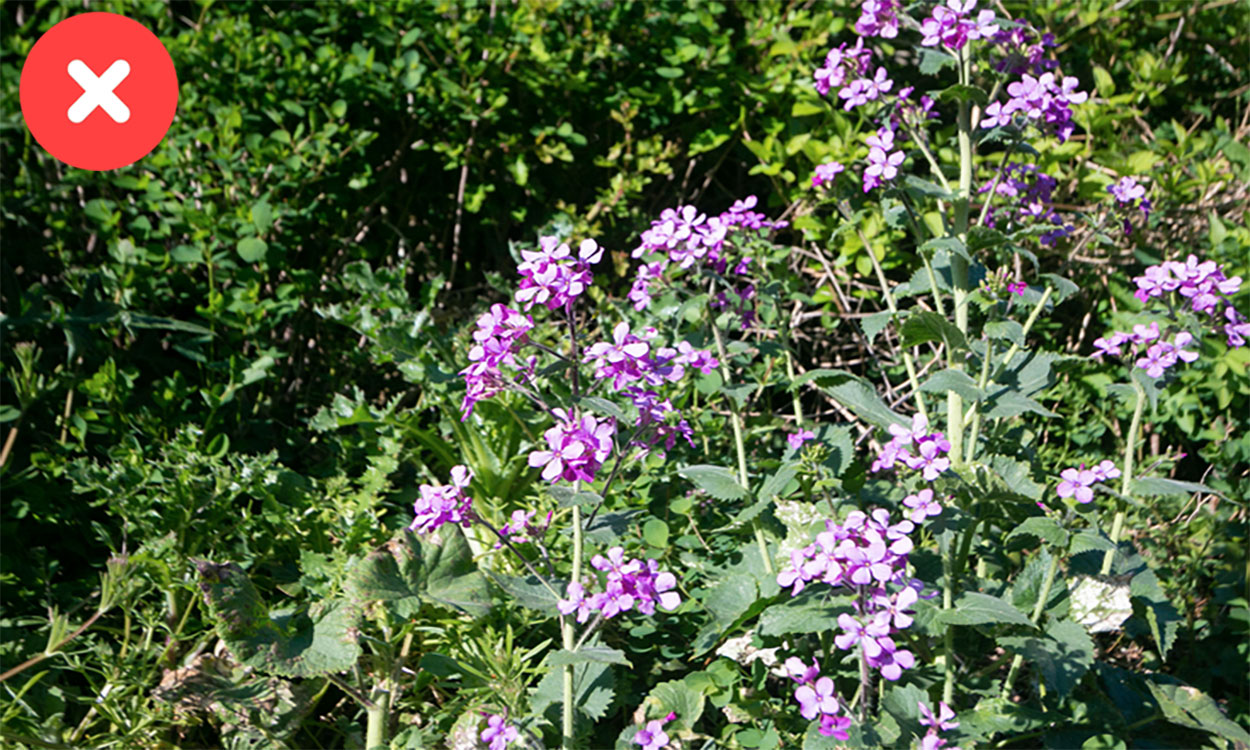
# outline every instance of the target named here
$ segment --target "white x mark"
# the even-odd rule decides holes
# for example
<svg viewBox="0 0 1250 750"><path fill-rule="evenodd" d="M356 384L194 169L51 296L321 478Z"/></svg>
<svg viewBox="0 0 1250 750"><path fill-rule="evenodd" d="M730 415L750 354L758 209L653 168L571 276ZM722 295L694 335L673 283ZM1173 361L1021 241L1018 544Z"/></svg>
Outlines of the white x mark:
<svg viewBox="0 0 1250 750"><path fill-rule="evenodd" d="M113 91L130 74L130 65L125 59L115 60L99 78L82 60L74 59L68 65L68 73L85 92L72 104L67 113L68 119L75 124L83 122L97 107L102 108L116 123L126 123L130 117L130 110Z"/></svg>

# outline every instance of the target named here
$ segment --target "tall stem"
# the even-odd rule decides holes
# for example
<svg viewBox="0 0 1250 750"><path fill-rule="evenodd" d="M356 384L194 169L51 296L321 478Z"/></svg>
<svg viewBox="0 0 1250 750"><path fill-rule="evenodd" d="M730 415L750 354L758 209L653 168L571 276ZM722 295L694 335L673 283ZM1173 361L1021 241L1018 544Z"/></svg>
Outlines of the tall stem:
<svg viewBox="0 0 1250 750"><path fill-rule="evenodd" d="M562 727L562 749L571 750L574 746L574 716L575 712L574 697L574 664L566 664L563 668L562 700L563 704ZM583 548L582 529L580 506L574 505L573 510L573 561L571 582L580 583ZM568 652L576 649L573 617L565 617L562 623L562 646Z"/></svg>
<svg viewBox="0 0 1250 750"><path fill-rule="evenodd" d="M1127 497L1130 492L1133 472L1137 441L1140 429L1146 395L1142 386L1134 376L1132 380L1136 396L1134 410L1124 454L1122 474L1121 496ZM1105 553L1100 573L1104 577L1110 573L1122 532L1125 515L1124 499L1118 499L1116 512L1111 533L1111 540L1114 546Z"/></svg>
<svg viewBox="0 0 1250 750"><path fill-rule="evenodd" d="M973 167L970 101L960 101L958 112L958 141L960 157L959 193L955 205L955 234L966 247ZM965 254L951 253L951 261L953 302L956 326L962 334L967 335L968 325L969 266ZM963 463L964 455L963 442L964 418L962 397L954 391L948 391L947 438L951 446L949 453L953 466L957 468ZM970 77L969 47L965 45L959 52L961 82L966 84ZM962 370L964 365L961 353L950 350L948 365L953 370Z"/></svg>
<svg viewBox="0 0 1250 750"><path fill-rule="evenodd" d="M1036 603L1031 618L1035 626L1040 622L1041 615L1049 598L1056 575L1059 563L1059 554L1052 554L1039 598ZM1010 698L1012 685L1023 660L1023 656L1017 653L1013 658L1006 680L1003 685L1001 696L1004 700Z"/></svg>
<svg viewBox="0 0 1250 750"><path fill-rule="evenodd" d="M389 716L390 697L389 682L384 679L375 686L370 696L371 704L367 709L366 750L376 750L380 748L384 750L389 746L387 735L387 727Z"/></svg>
<svg viewBox="0 0 1250 750"><path fill-rule="evenodd" d="M736 404L730 397L729 402L731 420L737 457L739 481L744 489L749 487L749 482L742 420ZM712 329L718 355L723 383L727 387L731 384L728 362L728 355L719 328L713 320ZM774 574L774 568L761 525L757 516L752 522L753 531L766 571L770 576Z"/></svg>

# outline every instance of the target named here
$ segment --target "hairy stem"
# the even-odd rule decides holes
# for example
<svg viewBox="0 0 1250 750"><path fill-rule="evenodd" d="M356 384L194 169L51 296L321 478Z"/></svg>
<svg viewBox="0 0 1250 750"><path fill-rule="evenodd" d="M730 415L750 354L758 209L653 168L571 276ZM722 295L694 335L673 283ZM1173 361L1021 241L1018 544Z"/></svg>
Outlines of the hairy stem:
<svg viewBox="0 0 1250 750"><path fill-rule="evenodd" d="M1136 396L1134 410L1124 454L1122 473L1121 496L1128 496L1131 488L1137 439L1140 431L1146 393L1135 377L1132 380ZM1114 518L1111 534L1111 540L1114 546L1105 553L1100 572L1104 577L1110 573L1123 529L1126 510L1124 500L1118 498L1116 514Z"/></svg>
<svg viewBox="0 0 1250 750"><path fill-rule="evenodd" d="M383 680L373 688L370 698L372 705L367 710L366 740L365 744L366 750L375 750L389 747L387 736L387 726L389 717L390 693L388 681Z"/></svg>
<svg viewBox="0 0 1250 750"><path fill-rule="evenodd" d="M742 419L738 408L731 397L729 401L731 420L737 457L739 480L743 488L749 487L749 483ZM726 388L731 384L728 362L728 356L720 330L713 320L712 329L719 359L722 379ZM767 573L773 576L774 568L758 517L752 521L753 532Z"/></svg>
<svg viewBox="0 0 1250 750"><path fill-rule="evenodd" d="M1031 619L1035 626L1039 623L1055 579L1060 559L1059 554L1053 554L1045 576L1042 589L1031 616ZM1023 656L1019 653L1014 656L1006 679L1003 685L1001 695L1002 699L1010 699L1011 691L1014 680L1023 661Z"/></svg>

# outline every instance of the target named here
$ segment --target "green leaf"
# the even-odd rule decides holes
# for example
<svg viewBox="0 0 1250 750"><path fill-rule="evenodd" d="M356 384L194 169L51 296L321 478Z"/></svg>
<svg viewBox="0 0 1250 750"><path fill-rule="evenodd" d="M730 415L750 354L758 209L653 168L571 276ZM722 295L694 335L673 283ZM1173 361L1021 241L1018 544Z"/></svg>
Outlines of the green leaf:
<svg viewBox="0 0 1250 750"><path fill-rule="evenodd" d="M1145 601L1144 606L1146 619L1159 649L1161 658L1165 661L1168 653L1175 642L1181 624L1183 619L1177 610L1170 602L1166 601Z"/></svg>
<svg viewBox="0 0 1250 750"><path fill-rule="evenodd" d="M1024 342L1024 332L1023 327L1019 322L1012 320L1004 320L1000 321L992 321L986 324L983 329L985 335L992 339L1006 339L1019 346L1023 346Z"/></svg>
<svg viewBox="0 0 1250 750"><path fill-rule="evenodd" d="M603 498L599 494L589 490L575 491L569 487L558 485L552 485L547 488L548 492L560 507L567 507L590 504L598 504L603 502Z"/></svg>
<svg viewBox="0 0 1250 750"><path fill-rule="evenodd" d="M642 533L644 539L648 545L657 548L664 548L668 545L669 531L668 525L663 521L659 519L650 519L643 526Z"/></svg>
<svg viewBox="0 0 1250 750"><path fill-rule="evenodd" d="M944 393L950 391L954 391L968 401L977 402L981 401L985 395L984 391L977 387L976 382L966 372L959 370L944 369L935 373L919 386L921 391L932 393Z"/></svg>
<svg viewBox="0 0 1250 750"><path fill-rule="evenodd" d="M771 500L777 496L782 496L786 488L797 475L798 466L797 462L790 462L783 465L770 477L762 484L757 494L758 498L762 500Z"/></svg>
<svg viewBox="0 0 1250 750"><path fill-rule="evenodd" d="M720 581L703 596L702 603L712 614L717 624L722 627L727 627L736 621L757 599L758 589L754 576L747 573L738 573Z"/></svg>
<svg viewBox="0 0 1250 750"><path fill-rule="evenodd" d="M1037 554L1033 555L1012 584L1010 595L1010 600L1015 607L1024 612L1031 612L1037 604L1046 575L1053 560L1050 550L1043 548ZM1065 615L1070 608L1065 606L1069 597L1068 588L1061 579L1056 578L1052 585L1048 600L1043 608L1043 613L1055 616Z"/></svg>
<svg viewBox="0 0 1250 750"><path fill-rule="evenodd" d="M871 314L860 319L860 325L869 345L873 343L877 335L888 326L894 313L887 310Z"/></svg>
<svg viewBox="0 0 1250 750"><path fill-rule="evenodd" d="M677 714L673 723L666 726L678 731L691 729L696 725L704 710L705 697L702 692L691 688L684 680L674 680L657 684L643 703L653 705L657 708L650 716L661 717L673 713Z"/></svg>
<svg viewBox="0 0 1250 750"><path fill-rule="evenodd" d="M607 664L618 664L632 668L632 665L621 650L598 646L584 646L576 651L560 650L550 653L544 661L549 666L559 666L592 662Z"/></svg>
<svg viewBox="0 0 1250 750"><path fill-rule="evenodd" d="M939 611L938 619L941 623L952 625L1014 624L1035 627L1028 616L1003 599L978 592L964 592L956 601L952 609Z"/></svg>
<svg viewBox="0 0 1250 750"><path fill-rule="evenodd" d="M968 229L967 249L969 253L976 253L982 250L1009 243L1009 238L1005 234L994 228L982 226L975 226Z"/></svg>
<svg viewBox="0 0 1250 750"><path fill-rule="evenodd" d="M460 527L447 525L439 530L437 543L405 529L380 549L373 552L349 570L344 587L348 596L361 607L372 601L383 601L400 617L413 617L423 602L447 606L477 615L488 612L490 599L486 580L473 561L471 551Z"/></svg>
<svg viewBox="0 0 1250 750"><path fill-rule="evenodd" d="M1031 536L1049 545L1066 549L1069 539L1069 534L1056 520L1045 516L1034 516L1027 519L1010 532L1006 538L1009 540L1017 536L1024 535Z"/></svg>
<svg viewBox="0 0 1250 750"><path fill-rule="evenodd" d="M815 379L824 393L850 410L863 420L880 427L885 428L893 424L908 424L909 422L886 406L871 385L857 376L845 371L833 369L818 369L805 373L793 381L793 387Z"/></svg>
<svg viewBox="0 0 1250 750"><path fill-rule="evenodd" d="M540 579L534 575L519 577L490 572L489 577L507 593L511 595L521 606L545 613L555 613L559 598L556 594L565 592L566 582L552 578Z"/></svg>
<svg viewBox="0 0 1250 750"><path fill-rule="evenodd" d="M630 421L622 409L615 403L606 399L598 397L583 397L579 399L579 403L598 413L612 417L620 423L625 423Z"/></svg>
<svg viewBox="0 0 1250 750"><path fill-rule="evenodd" d="M972 101L983 107L988 104L988 96L986 92L978 87L962 84L954 84L939 92L935 98L938 102L953 101Z"/></svg>
<svg viewBox="0 0 1250 750"><path fill-rule="evenodd" d="M573 666L574 704L579 714L592 722L602 718L610 707L615 690L615 684L610 665L598 662L582 662ZM530 711L539 716L544 716L558 726L560 722L559 713L563 698L563 669L549 669L530 696Z"/></svg>
<svg viewBox="0 0 1250 750"><path fill-rule="evenodd" d="M673 79L680 78L685 75L681 68L671 67L655 67L655 72L660 76L667 79Z"/></svg>
<svg viewBox="0 0 1250 750"><path fill-rule="evenodd" d="M1032 478L1028 465L1006 456L994 455L989 462L994 475L1001 484L1001 489L1013 497L1021 497L1036 501L1040 500L1045 490L1044 486L1035 482Z"/></svg>
<svg viewBox="0 0 1250 750"><path fill-rule="evenodd" d="M1250 744L1250 733L1226 717L1212 698L1201 691L1169 676L1156 673L1147 676L1147 685L1167 720L1171 723L1208 732L1220 737L1244 744Z"/></svg>
<svg viewBox="0 0 1250 750"><path fill-rule="evenodd" d="M937 75L946 67L956 68L958 64L957 59L949 53L933 48L920 48L920 70L921 74L929 76Z"/></svg>
<svg viewBox="0 0 1250 750"><path fill-rule="evenodd" d="M904 179L904 185L907 191L917 197L931 197L943 200L953 200L955 196L950 192L935 183L909 174Z"/></svg>
<svg viewBox="0 0 1250 750"><path fill-rule="evenodd" d="M942 237L929 240L924 243L920 246L920 251L927 254L931 257L937 251L943 250L954 255L957 255L971 262L972 258L964 242L955 237Z"/></svg>
<svg viewBox="0 0 1250 750"><path fill-rule="evenodd" d="M788 598L780 603L769 606L759 616L758 631L761 636L781 636L793 633L817 633L835 628L838 615L853 612L853 598L849 596L830 596L811 590L810 594L806 591L798 596Z"/></svg>
<svg viewBox="0 0 1250 750"><path fill-rule="evenodd" d="M902 736L920 735L924 734L923 728L920 724L920 715L919 704L923 702L932 709L937 708L925 691L914 685L901 685L892 682L881 700L881 707L897 721L902 732Z"/></svg>
<svg viewBox="0 0 1250 750"><path fill-rule="evenodd" d="M258 263L265 259L267 251L267 244L261 239L254 237L248 237L239 241L237 247L237 251L240 257L247 263Z"/></svg>
<svg viewBox="0 0 1250 750"><path fill-rule="evenodd" d="M963 333L944 316L932 311L913 312L899 328L903 347L910 347L932 341L940 342L946 345L949 350L967 350L967 342Z"/></svg>
<svg viewBox="0 0 1250 750"><path fill-rule="evenodd" d="M1035 413L1045 417L1055 417L1059 415L1047 409L1037 401L1015 390L1007 389L1001 389L988 398L988 408L984 415L988 419L999 419L1012 417L1027 413Z"/></svg>
<svg viewBox="0 0 1250 750"><path fill-rule="evenodd" d="M720 500L737 500L746 497L748 491L738 481L735 475L730 470L723 467L708 465L693 465L679 469L678 474L694 483L698 487L713 497Z"/></svg>
<svg viewBox="0 0 1250 750"><path fill-rule="evenodd" d="M273 214L271 206L266 201L261 201L252 205L251 210L251 219L259 235L263 234L269 230L273 222Z"/></svg>
<svg viewBox="0 0 1250 750"><path fill-rule="evenodd" d="M1069 297L1075 294L1079 291L1079 287L1071 281L1059 275L1051 273L1042 274L1040 278L1044 279L1049 282L1055 292L1053 296L1053 304L1057 305Z"/></svg>
<svg viewBox="0 0 1250 750"><path fill-rule="evenodd" d="M635 509L608 513L601 513L586 527L584 536L587 541L598 544L605 544L623 535L629 527L633 520L641 511ZM571 537L571 530L565 530Z"/></svg>
<svg viewBox="0 0 1250 750"><path fill-rule="evenodd" d="M1160 477L1139 477L1133 479L1131 483L1131 493L1138 496L1190 495L1195 493L1218 494L1212 488L1200 483L1183 481Z"/></svg>
<svg viewBox="0 0 1250 750"><path fill-rule="evenodd" d="M356 635L356 610L343 601L329 600L315 604L307 610L271 613L244 571L233 563L216 564L205 561L194 561L201 578L200 588L219 635L240 663L267 673L288 677L309 677L350 670L362 653Z"/></svg>
<svg viewBox="0 0 1250 750"><path fill-rule="evenodd" d="M1039 670L1046 685L1062 698L1067 696L1094 663L1094 645L1091 638L1081 625L1067 620L1057 620L1048 624L1044 637L1005 637L998 640L1002 646L1023 655L1025 659Z"/></svg>
<svg viewBox="0 0 1250 750"><path fill-rule="evenodd" d="M0 405L0 423L12 421L20 417L22 412L18 409L10 405L4 404L6 405Z"/></svg>

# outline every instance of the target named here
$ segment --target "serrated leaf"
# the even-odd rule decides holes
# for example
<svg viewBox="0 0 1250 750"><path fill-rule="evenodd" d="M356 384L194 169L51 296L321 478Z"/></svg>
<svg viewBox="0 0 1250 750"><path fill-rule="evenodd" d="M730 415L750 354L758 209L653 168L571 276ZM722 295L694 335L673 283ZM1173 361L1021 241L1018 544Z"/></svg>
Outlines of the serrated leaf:
<svg viewBox="0 0 1250 750"><path fill-rule="evenodd" d="M903 346L910 347L933 341L945 344L948 350L967 350L967 342L963 333L944 316L932 311L913 312L899 328Z"/></svg>
<svg viewBox="0 0 1250 750"><path fill-rule="evenodd" d="M1103 552L1115 549L1115 544L1104 534L1095 529L1085 529L1072 536L1068 553L1074 555L1093 550Z"/></svg>
<svg viewBox="0 0 1250 750"><path fill-rule="evenodd" d="M757 494L757 498L770 500L782 494L787 486L797 475L798 465L794 461L781 466L778 471L768 478L761 486Z"/></svg>
<svg viewBox="0 0 1250 750"><path fill-rule="evenodd" d="M644 703L654 703L657 710L650 715L663 717L673 712L677 715L672 724L667 725L670 731L679 731L691 729L696 725L704 710L705 697L702 692L693 689L682 680L674 680L657 684L651 691Z"/></svg>
<svg viewBox="0 0 1250 750"><path fill-rule="evenodd" d="M906 424L910 422L889 409L869 384L857 376L841 370L822 369L807 372L793 381L793 387L812 380L816 380L824 393L850 410L858 417L871 424L884 428L894 424Z"/></svg>
<svg viewBox="0 0 1250 750"><path fill-rule="evenodd" d="M608 543L624 534L634 519L641 511L636 509L607 513L600 513L591 523L586 526L584 537L587 541L598 544ZM570 535L572 530L566 530Z"/></svg>
<svg viewBox="0 0 1250 750"><path fill-rule="evenodd" d="M757 600L758 588L754 576L746 573L739 573L722 580L710 589L702 598L702 603L712 614L717 624L723 628L730 625Z"/></svg>
<svg viewBox="0 0 1250 750"><path fill-rule="evenodd" d="M761 613L757 629L761 636L782 636L794 633L817 633L836 628L837 615L853 612L853 599L849 596L828 596L821 592L809 589L798 596L787 599L780 603L769 606Z"/></svg>
<svg viewBox="0 0 1250 750"><path fill-rule="evenodd" d="M693 465L679 469L677 474L692 482L700 489L717 499L724 500L736 500L744 498L748 493L747 489L742 486L734 474L730 470L723 467L708 465Z"/></svg>
<svg viewBox="0 0 1250 750"><path fill-rule="evenodd" d="M975 253L981 250L1009 243L1008 236L996 229L984 226L975 226L968 229L967 245L969 253Z"/></svg>
<svg viewBox="0 0 1250 750"><path fill-rule="evenodd" d="M1069 534L1055 519L1044 516L1034 516L1027 519L1010 532L1007 537L1008 540L1021 535L1031 536L1042 542L1052 546L1066 548L1069 540Z"/></svg>
<svg viewBox="0 0 1250 750"><path fill-rule="evenodd" d="M952 609L939 611L938 619L941 623L952 625L1014 624L1035 627L1028 616L1006 601L997 597L977 592L965 592L956 600Z"/></svg>
<svg viewBox="0 0 1250 750"><path fill-rule="evenodd" d="M920 246L920 251L931 255L940 250L959 256L971 262L972 258L964 242L956 237L942 237L929 240L924 243Z"/></svg>
<svg viewBox="0 0 1250 750"><path fill-rule="evenodd" d="M1027 413L1035 413L1045 417L1055 418L1059 415L1045 408L1041 403L1015 390L1003 389L998 391L987 399L987 410L984 415L988 419L999 419L1012 417Z"/></svg>
<svg viewBox="0 0 1250 750"><path fill-rule="evenodd" d="M489 578L524 607L546 613L555 613L560 594L565 591L566 582L553 578L541 579L534 575L521 577L489 572Z"/></svg>
<svg viewBox="0 0 1250 750"><path fill-rule="evenodd" d="M547 488L548 492L560 507L569 507L577 505L596 504L602 503L603 499L599 494L589 490L575 491L569 487L558 485L552 485Z"/></svg>
<svg viewBox="0 0 1250 750"><path fill-rule="evenodd" d="M1171 602L1165 601L1144 601L1145 616L1159 650L1161 658L1165 661L1170 650L1175 641L1183 619Z"/></svg>
<svg viewBox="0 0 1250 750"><path fill-rule="evenodd" d="M574 704L579 715L591 721L596 721L605 715L612 702L615 684L610 665L597 662L584 662L573 665L574 683ZM560 722L559 713L563 698L563 669L550 669L532 693L530 699L531 710L535 715L544 716L558 726Z"/></svg>
<svg viewBox="0 0 1250 750"><path fill-rule="evenodd" d="M983 107L988 104L988 96L985 91L977 87L964 84L954 84L938 92L934 98L938 101L972 101Z"/></svg>
<svg viewBox="0 0 1250 750"><path fill-rule="evenodd" d="M958 61L954 56L944 51L932 48L920 48L920 62L919 67L921 74L929 76L937 75L946 67L956 68Z"/></svg>
<svg viewBox="0 0 1250 750"><path fill-rule="evenodd" d="M1061 698L1067 696L1094 663L1094 645L1091 638L1081 625L1067 620L1051 621L1047 627L1044 637L1006 637L998 639L1001 645L1024 656L1026 660L1038 669L1048 688L1053 689Z"/></svg>
<svg viewBox="0 0 1250 750"><path fill-rule="evenodd" d="M1212 698L1201 691L1169 676L1156 673L1148 676L1147 685L1167 720L1172 723L1204 731L1243 744L1250 744L1250 733L1226 717Z"/></svg>
<svg viewBox="0 0 1250 750"><path fill-rule="evenodd" d="M906 190L910 193L918 197L933 197L942 200L953 200L955 196L950 192L933 182L908 174L904 179L904 185Z"/></svg>
<svg viewBox="0 0 1250 750"><path fill-rule="evenodd" d="M233 563L216 564L197 560L195 564L201 577L200 587L219 636L240 663L264 672L287 677L309 677L350 670L362 652L355 636L356 609L339 600L320 601L308 609L294 612L270 612L245 572Z"/></svg>
<svg viewBox="0 0 1250 750"><path fill-rule="evenodd" d="M933 374L920 385L920 391L934 393L944 393L950 391L954 391L968 401L975 402L981 401L985 395L984 391L977 387L976 383L971 376L961 370L944 369Z"/></svg>
<svg viewBox="0 0 1250 750"><path fill-rule="evenodd" d="M1001 482L1003 486L1015 496L1021 496L1036 501L1041 499L1045 488L1032 479L1028 465L1009 457L995 454L990 460L990 466L994 474Z"/></svg>
<svg viewBox="0 0 1250 750"><path fill-rule="evenodd" d="M1079 291L1079 287L1071 281L1061 276L1051 273L1041 274L1041 278L1046 280L1055 291L1053 298L1053 304L1057 305L1069 297L1075 294Z"/></svg>
<svg viewBox="0 0 1250 750"><path fill-rule="evenodd" d="M584 646L576 651L560 650L550 653L545 661L548 666L559 666L592 662L607 664L618 664L633 668L622 650L598 646Z"/></svg>
<svg viewBox="0 0 1250 750"><path fill-rule="evenodd" d="M877 335L888 326L894 313L887 310L872 314L860 319L860 325L869 345L872 345Z"/></svg>
<svg viewBox="0 0 1250 750"><path fill-rule="evenodd" d="M992 339L1005 339L1019 346L1023 346L1024 340L1024 332L1023 327L1019 322L1012 320L1004 320L1000 321L992 321L986 324L983 329L985 335Z"/></svg>
<svg viewBox="0 0 1250 750"><path fill-rule="evenodd" d="M920 723L920 717L919 703L924 702L931 710L937 708L924 690L914 685L900 685L896 683L891 683L889 689L881 699L881 707L897 721L903 736L920 736L924 734L923 728Z"/></svg>
<svg viewBox="0 0 1250 750"><path fill-rule="evenodd" d="M1053 557L1048 549L1043 548L1032 557L1012 584L1010 598L1013 605L1024 612L1031 612L1036 605ZM1071 607L1062 607L1069 596L1068 588L1061 579L1057 578L1052 584L1048 600L1043 609L1043 613L1058 616L1067 612Z"/></svg>
<svg viewBox="0 0 1250 750"><path fill-rule="evenodd" d="M373 552L350 569L344 587L349 598L362 607L373 601L383 601L400 617L410 617L416 614L422 602L438 604L480 615L489 610L489 593L485 579L473 561L471 551L460 527L448 524L440 529L438 544L404 529L380 549Z"/></svg>

